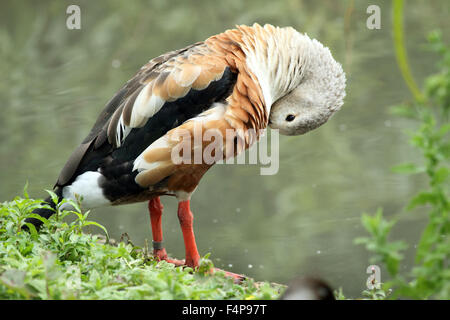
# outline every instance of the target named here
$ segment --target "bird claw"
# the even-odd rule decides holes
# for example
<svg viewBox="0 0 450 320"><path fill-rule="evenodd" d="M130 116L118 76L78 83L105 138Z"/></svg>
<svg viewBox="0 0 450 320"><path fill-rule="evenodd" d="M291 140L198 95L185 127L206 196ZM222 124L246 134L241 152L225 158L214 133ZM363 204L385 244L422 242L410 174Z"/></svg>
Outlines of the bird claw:
<svg viewBox="0 0 450 320"><path fill-rule="evenodd" d="M167 260L168 259L167 254L165 248L161 248L163 249L154 249L153 252L154 257L159 261L163 260Z"/></svg>
<svg viewBox="0 0 450 320"><path fill-rule="evenodd" d="M169 263L173 264L177 267L181 266L185 266L185 260L181 260L170 258L168 257L165 249L157 249L159 250L154 250L153 254L154 258L158 261L165 261Z"/></svg>
<svg viewBox="0 0 450 320"><path fill-rule="evenodd" d="M224 272L226 277L232 278L235 284L239 284L248 278L245 275L239 274L234 273L217 268L213 268L210 270L210 274L214 274L217 271ZM186 263L184 259L182 260L175 259L171 258L168 258L166 254L166 256L164 259L160 259L157 255L157 257L159 261L163 260L167 262L175 265L175 267L189 267Z"/></svg>
<svg viewBox="0 0 450 320"><path fill-rule="evenodd" d="M216 272L214 271L219 271L224 272L226 277L232 278L235 284L240 284L245 280L248 278L245 275L239 274L234 273L217 268L213 268L215 269L212 269L212 273Z"/></svg>
<svg viewBox="0 0 450 320"><path fill-rule="evenodd" d="M167 259L163 259L167 262L173 264L177 267L182 267L180 266L184 267L186 266L185 264L185 260L181 260L169 258L165 258Z"/></svg>

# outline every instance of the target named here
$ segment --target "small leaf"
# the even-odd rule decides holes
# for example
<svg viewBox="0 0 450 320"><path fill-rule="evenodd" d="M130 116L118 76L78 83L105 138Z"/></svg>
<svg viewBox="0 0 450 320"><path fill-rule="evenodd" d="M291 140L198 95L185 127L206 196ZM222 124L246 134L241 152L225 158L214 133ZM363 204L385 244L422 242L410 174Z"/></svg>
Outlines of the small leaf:
<svg viewBox="0 0 450 320"><path fill-rule="evenodd" d="M426 171L426 168L424 167L417 167L415 164L411 163L404 163L395 166L391 168L391 171L395 173L406 174L413 174L422 173Z"/></svg>
<svg viewBox="0 0 450 320"><path fill-rule="evenodd" d="M33 237L36 237L38 235L37 231L35 227L32 223L28 223L28 222L24 224L28 227L28 229L29 231Z"/></svg>
<svg viewBox="0 0 450 320"><path fill-rule="evenodd" d="M23 192L25 199L29 199L28 190L28 181L27 181L24 187Z"/></svg>
<svg viewBox="0 0 450 320"><path fill-rule="evenodd" d="M47 218L46 220L46 218L34 213L29 213L31 214L28 214L26 218L34 218L41 221L44 225L48 225L49 223Z"/></svg>
<svg viewBox="0 0 450 320"><path fill-rule="evenodd" d="M441 167L435 171L435 174L433 179L436 184L438 184L442 183L446 181L450 174L450 170L449 169L445 167Z"/></svg>
<svg viewBox="0 0 450 320"><path fill-rule="evenodd" d="M442 137L448 132L450 132L450 123L447 123L442 125L438 132L438 135Z"/></svg>
<svg viewBox="0 0 450 320"><path fill-rule="evenodd" d="M109 235L106 228L100 224L96 222L92 221L86 221L84 224L85 226L90 225L94 225L102 229L105 233L107 240L108 243L109 241Z"/></svg>
<svg viewBox="0 0 450 320"><path fill-rule="evenodd" d="M437 203L436 202L436 198L435 194L428 192L421 192L415 196L410 202L407 207L407 210L410 210L420 205L431 204Z"/></svg>
<svg viewBox="0 0 450 320"><path fill-rule="evenodd" d="M389 113L393 115L405 117L410 118L417 118L417 114L414 109L411 106L403 104L401 105L396 105L392 106L389 110Z"/></svg>
<svg viewBox="0 0 450 320"><path fill-rule="evenodd" d="M59 201L58 197L53 191L49 190L46 189L45 191L50 195L52 200L55 205L59 204L58 203L58 199Z"/></svg>
<svg viewBox="0 0 450 320"><path fill-rule="evenodd" d="M437 236L437 235L434 224L430 223L425 229L422 234L419 244L417 245L416 258L416 262L421 262L424 258L428 253L430 248L436 240Z"/></svg>

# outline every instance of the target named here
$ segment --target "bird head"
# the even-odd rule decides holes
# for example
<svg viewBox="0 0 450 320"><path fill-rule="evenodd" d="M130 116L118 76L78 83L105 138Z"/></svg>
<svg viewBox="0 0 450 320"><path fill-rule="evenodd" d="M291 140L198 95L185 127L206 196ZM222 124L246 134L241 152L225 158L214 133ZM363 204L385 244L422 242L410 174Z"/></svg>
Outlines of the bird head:
<svg viewBox="0 0 450 320"><path fill-rule="evenodd" d="M281 134L290 135L296 135L303 134L322 125L342 106L345 95L345 74L340 64L334 60L329 49L316 40L310 38L305 34L300 33L291 27L280 28L267 24L262 27L255 23L252 27L237 26L242 33L243 50L246 54L248 67L256 77L262 91L266 111L269 115L269 127L279 130Z"/></svg>
<svg viewBox="0 0 450 320"><path fill-rule="evenodd" d="M345 89L346 79L345 74L340 64L334 60L328 48L324 46L315 39L311 39L305 35L300 35L303 45L302 49L303 51L302 72L296 76L300 78L297 86L282 96L272 104L270 111L269 121L268 125L273 129L278 129L281 134L288 135L298 135L303 134L320 126L326 122L333 114L341 108L345 95Z"/></svg>

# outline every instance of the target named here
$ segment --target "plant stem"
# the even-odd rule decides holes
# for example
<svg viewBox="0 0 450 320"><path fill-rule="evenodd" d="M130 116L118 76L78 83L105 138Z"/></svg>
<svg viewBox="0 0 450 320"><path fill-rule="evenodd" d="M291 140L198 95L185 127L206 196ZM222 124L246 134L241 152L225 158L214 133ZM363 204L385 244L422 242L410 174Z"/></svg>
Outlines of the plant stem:
<svg viewBox="0 0 450 320"><path fill-rule="evenodd" d="M403 22L403 0L393 0L393 22L392 26L393 30L394 45L396 56L397 62L401 72L403 78L412 94L417 102L422 103L424 102L424 97L413 78L408 62L407 55L404 43Z"/></svg>

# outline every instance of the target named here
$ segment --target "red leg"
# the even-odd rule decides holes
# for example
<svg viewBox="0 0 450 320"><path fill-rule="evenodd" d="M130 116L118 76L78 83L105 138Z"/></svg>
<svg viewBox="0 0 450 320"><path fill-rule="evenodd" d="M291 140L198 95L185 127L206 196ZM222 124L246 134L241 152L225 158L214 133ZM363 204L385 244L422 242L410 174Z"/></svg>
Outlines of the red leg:
<svg viewBox="0 0 450 320"><path fill-rule="evenodd" d="M154 248L153 253L158 259L163 260L167 260L167 254L165 249L162 245L163 238L161 222L161 218L163 209L163 206L161 202L159 196L150 200L148 204L150 215L151 224L153 240L153 244Z"/></svg>
<svg viewBox="0 0 450 320"><path fill-rule="evenodd" d="M198 267L200 257L197 248L194 235L193 228L193 215L190 209L190 200L179 201L178 208L178 216L184 240L186 257L185 261L186 265L193 268Z"/></svg>
<svg viewBox="0 0 450 320"><path fill-rule="evenodd" d="M166 251L163 245L163 235L162 230L161 219L163 208L162 204L159 197L155 197L149 201L148 206L150 214L151 224L153 239L153 246L154 248L153 252L154 256L160 260L164 260L170 263L172 263L178 266L184 265L184 260L168 259Z"/></svg>
<svg viewBox="0 0 450 320"><path fill-rule="evenodd" d="M166 250L162 246L163 236L162 232L161 219L163 207L159 197L157 197L150 200L148 205L150 214L153 239L154 249L153 254L160 260L165 260L176 265L177 266L186 265L193 268L198 267L200 257L197 248L193 228L193 215L190 209L190 200L181 201L179 202L178 211L178 216L184 239L186 254L186 261L167 258ZM234 282L238 283L245 279L245 276L224 271L226 276L234 278ZM212 274L215 270L211 270ZM215 268L217 270L221 270L216 268Z"/></svg>

